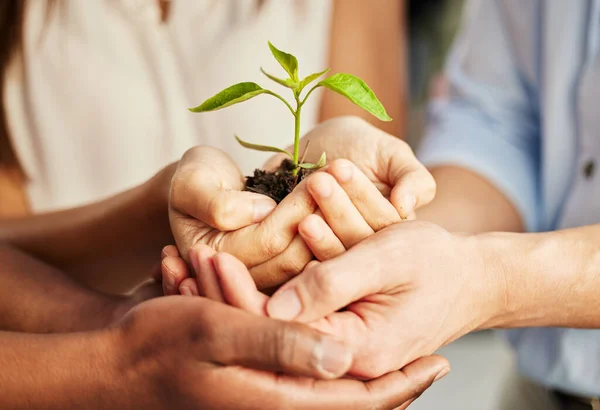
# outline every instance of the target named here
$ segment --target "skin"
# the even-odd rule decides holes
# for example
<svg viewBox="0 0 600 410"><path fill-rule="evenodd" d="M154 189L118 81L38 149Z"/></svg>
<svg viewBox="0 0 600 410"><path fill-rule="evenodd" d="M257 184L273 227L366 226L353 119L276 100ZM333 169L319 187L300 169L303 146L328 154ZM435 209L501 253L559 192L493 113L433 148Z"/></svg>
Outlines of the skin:
<svg viewBox="0 0 600 410"><path fill-rule="evenodd" d="M403 137L405 128L406 97L405 46L404 36L405 24L405 0L378 0L367 2L360 0L334 0L333 5L333 16L329 52L329 66L332 73L347 72L362 78L375 93L394 122L382 122L337 94L330 92L323 93L321 108L321 121L341 116L353 115L361 118L393 135Z"/></svg>
<svg viewBox="0 0 600 410"><path fill-rule="evenodd" d="M158 283L149 283L128 297L108 297L81 287L61 272L13 248L2 247L0 257L3 262L0 272L0 343L1 386L0 407L14 409L62 409L67 408L118 409L277 409L286 408L319 409L374 408L389 409L402 406L429 386L448 365L445 359L436 356L417 361L399 372L393 372L377 380L362 382L355 380L333 380L346 372L352 361L352 354L344 344L329 336L303 325L261 317L203 298L185 298L180 296L152 299L160 289Z"/></svg>
<svg viewBox="0 0 600 410"><path fill-rule="evenodd" d="M0 242L16 247L68 273L78 282L95 289L111 293L123 293L145 280L156 262L156 256L164 244L176 242L185 258L190 247L199 243L207 244L220 251L225 251L244 259L262 289L277 286L301 271L313 256L309 248L297 233L300 222L315 211L317 206L304 183L274 210L276 204L264 196L242 191L243 175L226 154L208 147L196 147L188 151L178 163L166 167L145 183L131 190L100 202L79 208L22 218L0 221ZM406 217L416 208L427 203L434 197L435 184L428 171L417 161L409 147L403 142L354 117L346 117L325 122L303 138L302 149L311 141L307 161L325 151L331 160L346 158L354 162L384 196L389 196L399 215ZM247 243L254 243L253 252L248 251ZM372 154L365 157L368 147Z"/></svg>
<svg viewBox="0 0 600 410"><path fill-rule="evenodd" d="M180 254L189 261L188 254L190 249L199 244L205 244L216 250L230 253L241 259L249 268L260 289L268 289L282 284L301 271L313 257L311 250L297 233L301 221L315 212L318 205L310 191L309 179L304 181L272 211L276 204L265 196L243 191L243 175L227 155L213 149L203 147L189 150L180 163L171 186L170 221ZM316 161L322 152L327 152L330 164L341 158L353 161L370 182L367 187L370 196L376 193L372 187L373 183L382 195L388 198L399 216L406 218L417 208L428 203L435 195L435 183L430 174L417 160L407 144L355 117L343 117L325 122L306 135L301 142L301 153L308 146L306 161ZM165 275L166 291L175 292L183 278L178 274ZM281 153L266 164L265 169L274 169L286 155ZM356 200L364 202L365 194L361 191L347 190L346 195L357 196ZM384 223L375 228L397 221L390 210Z"/></svg>

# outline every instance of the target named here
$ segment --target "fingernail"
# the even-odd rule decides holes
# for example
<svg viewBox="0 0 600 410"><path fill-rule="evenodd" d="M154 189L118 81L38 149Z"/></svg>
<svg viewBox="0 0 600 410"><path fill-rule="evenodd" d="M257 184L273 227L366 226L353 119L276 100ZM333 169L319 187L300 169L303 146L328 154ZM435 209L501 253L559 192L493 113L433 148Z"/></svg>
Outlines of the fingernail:
<svg viewBox="0 0 600 410"><path fill-rule="evenodd" d="M407 215L414 210L417 201L415 196L411 194L404 194L402 202L402 211Z"/></svg>
<svg viewBox="0 0 600 410"><path fill-rule="evenodd" d="M350 366L352 359L351 353L345 345L338 341L330 337L326 337L316 350L317 362L318 370L326 376L333 377L338 377L344 374Z"/></svg>
<svg viewBox="0 0 600 410"><path fill-rule="evenodd" d="M258 198L253 200L253 222L256 223L260 222L272 212L276 208L276 203L269 198L265 197L263 198Z"/></svg>
<svg viewBox="0 0 600 410"><path fill-rule="evenodd" d="M180 293L184 296L193 296L193 295L190 288L186 286L187 287L181 287L180 289Z"/></svg>
<svg viewBox="0 0 600 410"><path fill-rule="evenodd" d="M296 290L292 288L284 291L278 295L274 296L267 304L267 311L270 317L283 320L292 320L300 314L302 306L297 294Z"/></svg>
<svg viewBox="0 0 600 410"><path fill-rule="evenodd" d="M352 179L353 173L353 165L346 161L341 161L336 164L336 171L335 173L337 178L339 182L348 182Z"/></svg>
<svg viewBox="0 0 600 410"><path fill-rule="evenodd" d="M434 379L434 383L438 381L450 373L450 369L449 367L445 367L438 373Z"/></svg>

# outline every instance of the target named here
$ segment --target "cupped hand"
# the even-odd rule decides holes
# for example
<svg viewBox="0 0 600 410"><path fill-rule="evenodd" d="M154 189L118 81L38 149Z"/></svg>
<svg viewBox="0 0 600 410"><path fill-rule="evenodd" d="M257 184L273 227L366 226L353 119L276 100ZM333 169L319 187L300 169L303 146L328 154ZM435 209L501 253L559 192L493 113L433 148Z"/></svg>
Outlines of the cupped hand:
<svg viewBox="0 0 600 410"><path fill-rule="evenodd" d="M338 117L322 123L303 137L300 144L300 153L306 152L306 162L316 162L324 151L327 155L328 162L337 159L346 159L355 164L380 191L384 196L388 197L399 213L404 219L408 219L414 210L429 203L435 197L436 185L434 179L424 165L420 163L407 143L387 133L357 117ZM286 158L285 154L277 154L265 164L265 169L274 169Z"/></svg>
<svg viewBox="0 0 600 410"><path fill-rule="evenodd" d="M172 181L170 194L169 215L172 231L181 254L184 258L188 257L189 249L198 244L205 244L218 251L226 251L240 258L251 270L260 289L278 285L303 269L312 258L312 254L297 233L299 222L316 209L316 205L303 182L277 206L273 200L264 195L243 191L244 177L228 155L218 150L207 147L196 147L186 152L179 164ZM184 278L168 274L163 282L166 294L176 293L179 284Z"/></svg>
<svg viewBox="0 0 600 410"><path fill-rule="evenodd" d="M341 255L329 261L307 267L305 271L284 285L269 300L255 293L254 300L261 298L269 317L311 323L349 343L356 356L350 373L358 376L375 377L435 351L442 346L488 323L502 308L505 298L502 281L487 269L493 261L487 260L476 236L452 234L435 225L419 221L413 221L393 225L375 234ZM249 294L239 288L235 294Z"/></svg>
<svg viewBox="0 0 600 410"><path fill-rule="evenodd" d="M392 409L403 406L430 385L438 374L449 366L444 358L432 357L419 360L400 371L390 373L378 379L366 382L354 380L333 380L345 373L352 361L352 355L345 345L331 337L301 324L281 321L254 315L236 308L202 298L191 298L172 296L157 299L141 304L132 310L113 331L112 344L120 371L128 376L127 388L135 406L151 409L264 409L358 409L369 408Z"/></svg>
<svg viewBox="0 0 600 410"><path fill-rule="evenodd" d="M324 261L336 256L378 231L402 219L394 207L357 166L344 158L334 161L321 172L311 175L306 181L307 189L319 208L316 212L303 219L298 226L298 230L305 243L317 260ZM166 247L162 255L163 262L162 266L165 283L172 282L193 294L204 294L204 287L211 286L202 272L210 267L206 266L198 267L200 273L196 276L197 284L190 284L195 280L190 277L188 266L178 258L179 254L175 247ZM268 263L252 271L253 276L263 277L267 275ZM190 253L207 253L200 247L191 247ZM193 256L192 261L198 259Z"/></svg>

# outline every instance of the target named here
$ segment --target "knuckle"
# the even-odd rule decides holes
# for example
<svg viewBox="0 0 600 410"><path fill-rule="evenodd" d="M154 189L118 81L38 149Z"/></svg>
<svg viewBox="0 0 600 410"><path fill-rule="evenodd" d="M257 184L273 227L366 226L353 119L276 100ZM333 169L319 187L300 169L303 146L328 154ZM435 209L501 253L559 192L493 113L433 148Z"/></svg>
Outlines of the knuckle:
<svg viewBox="0 0 600 410"><path fill-rule="evenodd" d="M319 292L319 297L327 300L333 298L338 288L335 277L336 277L326 264L320 264L319 266L315 267L313 280L317 291Z"/></svg>
<svg viewBox="0 0 600 410"><path fill-rule="evenodd" d="M220 231L229 231L237 214L235 202L227 200L227 197L222 195L215 195L208 201L208 216L210 220L209 222L211 226Z"/></svg>
<svg viewBox="0 0 600 410"><path fill-rule="evenodd" d="M286 249L289 244L289 242L284 236L279 233L273 232L265 232L262 242L262 247L265 254L267 258L272 258L282 253Z"/></svg>

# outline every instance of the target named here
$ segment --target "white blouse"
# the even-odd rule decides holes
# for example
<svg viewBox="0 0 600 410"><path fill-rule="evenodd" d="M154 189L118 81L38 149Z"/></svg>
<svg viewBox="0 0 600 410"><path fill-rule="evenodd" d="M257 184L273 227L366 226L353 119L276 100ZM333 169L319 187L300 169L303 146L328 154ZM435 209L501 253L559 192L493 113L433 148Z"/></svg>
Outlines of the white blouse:
<svg viewBox="0 0 600 410"><path fill-rule="evenodd" d="M246 174L261 164L269 155L242 149L233 139L234 132L245 140L284 147L293 140L293 120L283 103L270 96L260 96L250 101L217 112L194 114L187 110L224 88L240 81L254 81L282 92L288 98L289 91L263 77L258 70L261 66L272 73L283 76L282 70L270 54L266 40L271 40L277 47L297 55L302 76L326 68L332 3L324 0L266 0L258 11L254 0L173 0L168 21L162 24L157 0L64 0L47 17L45 0L30 1L25 23L24 63L14 62L10 68L4 98L13 145L30 180L27 190L33 212L38 212L83 205L142 183L165 165L177 159L189 148L198 144L214 146L229 153ZM303 131L317 123L318 98L303 109Z"/></svg>

